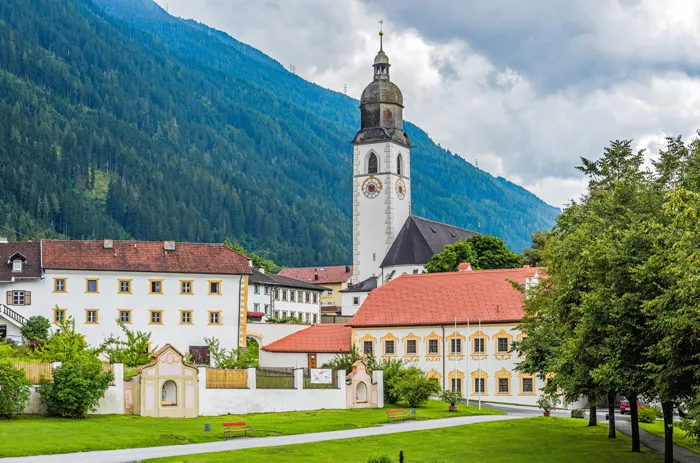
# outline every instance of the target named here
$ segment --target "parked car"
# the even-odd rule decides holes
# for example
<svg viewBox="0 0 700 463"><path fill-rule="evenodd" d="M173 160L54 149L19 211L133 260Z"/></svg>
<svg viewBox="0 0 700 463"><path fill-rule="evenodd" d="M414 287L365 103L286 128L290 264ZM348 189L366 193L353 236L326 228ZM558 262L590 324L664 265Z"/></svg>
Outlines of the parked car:
<svg viewBox="0 0 700 463"><path fill-rule="evenodd" d="M623 414L630 413L630 405L628 400L622 400L620 403L620 414ZM643 401L637 400L637 404L638 408L642 408L650 406L649 405Z"/></svg>

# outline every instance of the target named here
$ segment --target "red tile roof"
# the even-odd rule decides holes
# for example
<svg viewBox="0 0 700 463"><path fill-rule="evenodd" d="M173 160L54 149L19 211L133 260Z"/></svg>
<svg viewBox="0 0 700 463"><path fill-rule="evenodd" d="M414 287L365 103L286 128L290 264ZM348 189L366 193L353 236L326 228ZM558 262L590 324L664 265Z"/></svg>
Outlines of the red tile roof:
<svg viewBox="0 0 700 463"><path fill-rule="evenodd" d="M269 344L265 345L262 349L270 352L288 352L311 353L332 353L349 352L351 345L351 340L352 330L349 326L336 324L321 324L319 325L313 325Z"/></svg>
<svg viewBox="0 0 700 463"><path fill-rule="evenodd" d="M14 276L15 279L26 278L40 278L42 273L41 268L41 250L39 242L11 242L7 243L0 243L0 281L11 281ZM12 272L12 262L9 262L10 258L19 253L24 259L23 267L21 272Z"/></svg>
<svg viewBox="0 0 700 463"><path fill-rule="evenodd" d="M120 271L174 273L220 274L251 274L247 257L220 244L188 243L176 242L174 251L164 251L164 242L121 241L113 240L113 249L104 249L104 241L70 241L42 240L42 256L43 268L49 269L106 271Z"/></svg>
<svg viewBox="0 0 700 463"><path fill-rule="evenodd" d="M330 267L317 267L295 268L287 268L280 271L278 275L301 281L317 284L322 284L343 283L349 280L352 275L352 266L332 266ZM318 274L318 279L314 278Z"/></svg>
<svg viewBox="0 0 700 463"><path fill-rule="evenodd" d="M479 319L482 323L509 322L519 321L523 316L522 310L524 295L513 287L510 281L525 283L526 277L534 276L538 269L532 268L471 271L414 275L403 275L372 291L348 324L353 327L372 326L400 326L453 324L456 316L457 323L478 323Z"/></svg>

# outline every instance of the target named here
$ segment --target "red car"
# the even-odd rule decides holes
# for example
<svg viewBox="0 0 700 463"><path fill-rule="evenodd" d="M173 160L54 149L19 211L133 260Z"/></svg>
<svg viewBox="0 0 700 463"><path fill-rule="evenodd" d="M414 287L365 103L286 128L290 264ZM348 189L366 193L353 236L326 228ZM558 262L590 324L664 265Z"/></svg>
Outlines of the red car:
<svg viewBox="0 0 700 463"><path fill-rule="evenodd" d="M630 413L630 405L628 400L622 400L620 403L620 414ZM648 407L648 404L639 400L637 400L637 404L638 408L641 408Z"/></svg>

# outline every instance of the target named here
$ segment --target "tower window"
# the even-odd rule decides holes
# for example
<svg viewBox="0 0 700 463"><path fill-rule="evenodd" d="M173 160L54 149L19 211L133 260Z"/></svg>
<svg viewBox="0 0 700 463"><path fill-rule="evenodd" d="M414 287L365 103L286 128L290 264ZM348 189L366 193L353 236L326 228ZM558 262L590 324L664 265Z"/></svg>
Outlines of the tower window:
<svg viewBox="0 0 700 463"><path fill-rule="evenodd" d="M376 174L378 171L378 160L376 154L372 153L369 158L368 161L368 173L371 174Z"/></svg>
<svg viewBox="0 0 700 463"><path fill-rule="evenodd" d="M403 161L402 156L400 153L397 158L397 173L398 175L402 175L403 169Z"/></svg>

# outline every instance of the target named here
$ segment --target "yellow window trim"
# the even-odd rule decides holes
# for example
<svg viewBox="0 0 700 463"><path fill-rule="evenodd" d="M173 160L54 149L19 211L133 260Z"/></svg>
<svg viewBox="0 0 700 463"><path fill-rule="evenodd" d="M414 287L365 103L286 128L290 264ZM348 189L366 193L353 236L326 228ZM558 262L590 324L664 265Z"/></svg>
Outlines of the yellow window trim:
<svg viewBox="0 0 700 463"><path fill-rule="evenodd" d="M117 291L118 289L118 294L133 294L133 280L131 279L118 279L118 284ZM127 292L122 292L121 289L121 283L123 282L128 282L129 284L129 291Z"/></svg>
<svg viewBox="0 0 700 463"><path fill-rule="evenodd" d="M377 340L377 339L368 333L359 340L358 347L360 349L362 354L365 354L364 349L364 342L367 341L371 341L372 343L372 354L376 356L376 351L375 347Z"/></svg>
<svg viewBox="0 0 700 463"><path fill-rule="evenodd" d="M180 314L180 316L179 320L180 320L179 324L182 325L193 325L193 310L181 310L183 309L179 310ZM185 323L185 322L182 321L182 314L186 312L190 314L190 322Z"/></svg>
<svg viewBox="0 0 700 463"><path fill-rule="evenodd" d="M396 357L399 346L399 339L389 332L384 337L380 338L380 342L382 347L382 357ZM386 353L385 348L385 341L394 341L394 353L392 354Z"/></svg>
<svg viewBox="0 0 700 463"><path fill-rule="evenodd" d="M99 294L99 278L85 278L85 293L92 294ZM95 281L96 283L96 291L88 291L88 285L89 281Z"/></svg>
<svg viewBox="0 0 700 463"><path fill-rule="evenodd" d="M149 310L149 325L163 325L163 310ZM160 316L160 321L158 322L152 322L153 318L152 318L154 313L158 313Z"/></svg>
<svg viewBox="0 0 700 463"><path fill-rule="evenodd" d="M180 295L194 295L193 288L193 284L194 280L180 280ZM190 291L187 293L183 292L183 284L185 283L189 283L190 287Z"/></svg>
<svg viewBox="0 0 700 463"><path fill-rule="evenodd" d="M507 360L511 359L511 346L513 338L513 335L507 332L502 328L498 333L492 336L492 338L494 341L494 355L497 360ZM508 338L508 350L504 352L498 350L498 340L502 338Z"/></svg>
<svg viewBox="0 0 700 463"><path fill-rule="evenodd" d="M222 280L208 280L208 295L222 296ZM211 290L211 284L214 283L218 283L218 292L216 293L212 293Z"/></svg>
<svg viewBox="0 0 700 463"><path fill-rule="evenodd" d="M472 393L469 395L474 396L483 395L488 395L488 374L482 370L479 369L472 372L470 376L471 376L471 382L470 386ZM480 378L484 380L484 391L480 394L476 391L475 384L475 380Z"/></svg>
<svg viewBox="0 0 700 463"><path fill-rule="evenodd" d="M222 319L221 310L209 310L208 313L207 321L209 326L218 326L222 325ZM218 316L218 323L211 323L211 314L212 314L217 312Z"/></svg>
<svg viewBox="0 0 700 463"><path fill-rule="evenodd" d="M519 382L519 395L524 396L532 396L536 395L536 379L534 375L530 375L521 373L518 374ZM527 378L532 378L532 392L523 392L523 379Z"/></svg>
<svg viewBox="0 0 700 463"><path fill-rule="evenodd" d="M406 362L415 362L419 361L419 347L421 339L420 337L415 335L411 332L406 336L402 338L404 350L403 360ZM407 353L407 341L412 340L416 341L416 349L415 353Z"/></svg>
<svg viewBox="0 0 700 463"><path fill-rule="evenodd" d="M85 309L85 324L99 324L99 309L91 308L89 309ZM95 312L95 320L94 322L90 322L88 318L88 313L91 312Z"/></svg>
<svg viewBox="0 0 700 463"><path fill-rule="evenodd" d="M496 383L496 390L495 395L500 396L512 396L511 372L505 369L506 368L502 368L495 373ZM500 379L508 379L508 393L500 393L499 391L498 384Z"/></svg>
<svg viewBox="0 0 700 463"><path fill-rule="evenodd" d="M464 396L465 380L464 382L465 376L464 372L463 372L458 369L457 369L455 375L455 370L450 371L447 376L448 378L448 389L452 391L452 380L456 378L461 380L461 387L459 392Z"/></svg>
<svg viewBox="0 0 700 463"><path fill-rule="evenodd" d="M67 278L63 277L64 278L53 278L53 293L66 293L67 291ZM63 281L64 289L61 291L56 290L56 284L57 280L61 280Z"/></svg>
<svg viewBox="0 0 700 463"><path fill-rule="evenodd" d="M487 349L488 342L489 336L483 332L478 330L469 337L469 345L470 343L469 351L471 352L470 356L472 360L477 360L481 359L482 360L486 359L488 354ZM473 341L478 338L484 339L483 344L484 349L483 353L476 353L473 349L474 342Z"/></svg>
<svg viewBox="0 0 700 463"><path fill-rule="evenodd" d="M163 280L164 279L149 279L149 294L163 294L164 287ZM153 285L151 284L154 282L160 282L160 292L153 292L152 289Z"/></svg>
<svg viewBox="0 0 700 463"><path fill-rule="evenodd" d="M53 311L53 323L56 324L62 324L66 322L67 318L67 309L65 308L54 308ZM63 314L63 320L59 322L57 321L56 320L56 316L58 312L62 312Z"/></svg>
<svg viewBox="0 0 700 463"><path fill-rule="evenodd" d="M132 324L133 322L133 309L118 309L118 314L117 321L122 323L125 324ZM128 312L129 314L129 321L127 322L121 322L121 312Z"/></svg>
<svg viewBox="0 0 700 463"><path fill-rule="evenodd" d="M432 331L429 335L424 337L425 347L426 361L438 361L441 357L441 336L434 331ZM438 349L437 353L429 353L429 340L437 340Z"/></svg>
<svg viewBox="0 0 700 463"><path fill-rule="evenodd" d="M426 378L433 378L438 380L439 382L441 379L441 375L437 370L433 369L432 369L426 373Z"/></svg>
<svg viewBox="0 0 700 463"><path fill-rule="evenodd" d="M455 360L455 356L457 356L457 360L463 360L465 351L466 337L458 331L454 332L446 337L447 343L448 359ZM461 351L456 353L452 353L451 339L457 339L461 340Z"/></svg>

